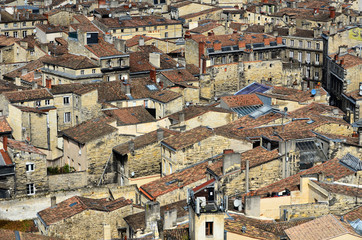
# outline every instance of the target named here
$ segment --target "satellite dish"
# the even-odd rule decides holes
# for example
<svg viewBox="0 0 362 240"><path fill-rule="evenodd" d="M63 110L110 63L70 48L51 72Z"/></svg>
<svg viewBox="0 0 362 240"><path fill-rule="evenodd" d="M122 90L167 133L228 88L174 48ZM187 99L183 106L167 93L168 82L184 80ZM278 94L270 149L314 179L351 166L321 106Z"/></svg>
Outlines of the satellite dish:
<svg viewBox="0 0 362 240"><path fill-rule="evenodd" d="M238 208L242 203L241 199L236 199L236 201L235 199L233 203L235 208Z"/></svg>
<svg viewBox="0 0 362 240"><path fill-rule="evenodd" d="M312 89L311 92L311 93L313 96L316 95L316 89Z"/></svg>

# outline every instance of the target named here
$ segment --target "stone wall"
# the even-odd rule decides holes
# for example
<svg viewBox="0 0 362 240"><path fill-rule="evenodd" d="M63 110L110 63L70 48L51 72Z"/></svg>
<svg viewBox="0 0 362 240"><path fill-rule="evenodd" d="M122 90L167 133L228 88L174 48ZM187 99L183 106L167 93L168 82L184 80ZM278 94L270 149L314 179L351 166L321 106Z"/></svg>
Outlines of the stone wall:
<svg viewBox="0 0 362 240"><path fill-rule="evenodd" d="M213 77L215 95L220 96L226 94L232 94L239 90L240 88L240 79L239 74L242 70L241 68L242 64L237 62L235 63L223 64L219 65L215 65L207 69L207 72L211 74L213 73L214 79Z"/></svg>
<svg viewBox="0 0 362 240"><path fill-rule="evenodd" d="M279 207L280 211L280 218L281 220L286 219L284 220L288 221L291 219L305 218L310 217L317 217L329 214L329 207L328 203L308 203L306 204L305 204L283 205Z"/></svg>
<svg viewBox="0 0 362 240"><path fill-rule="evenodd" d="M271 161L255 167L251 167L249 171L249 190L252 191L268 185L282 179L282 162L280 158L275 160ZM246 191L245 174L245 170L228 176L223 178L222 182L225 187L226 195L232 195L236 193L242 193Z"/></svg>
<svg viewBox="0 0 362 240"><path fill-rule="evenodd" d="M36 213L42 210L51 206L51 197L55 196L57 203L65 200L71 197L76 196L82 196L90 198L109 198L113 196L115 200L116 199L122 197L133 200L134 204L138 202L139 193L136 185L122 186L118 186L114 184L100 187L84 188L76 190L68 191L60 191L41 193L37 194L33 196L26 196L19 198L8 200L0 199L0 219L7 220L12 220L14 221L19 220L32 219L36 218Z"/></svg>
<svg viewBox="0 0 362 240"><path fill-rule="evenodd" d="M350 196L338 194L331 193L329 197L330 213L338 215L343 214L354 209L355 208L361 206L362 200L362 198L354 196Z"/></svg>
<svg viewBox="0 0 362 240"><path fill-rule="evenodd" d="M64 190L76 189L81 188L87 186L87 175L86 171L79 171L81 172L76 172L65 174L50 175L48 176L49 186L49 191Z"/></svg>
<svg viewBox="0 0 362 240"><path fill-rule="evenodd" d="M69 218L67 218L49 226L48 233L45 235L67 239L104 239L104 225L106 224L110 225L111 235L112 239L122 237L118 235L118 228L123 228L127 227L127 225L123 218L136 213L143 211L142 209L137 207L133 207L133 205L129 205L122 208L109 212L104 211L86 210Z"/></svg>

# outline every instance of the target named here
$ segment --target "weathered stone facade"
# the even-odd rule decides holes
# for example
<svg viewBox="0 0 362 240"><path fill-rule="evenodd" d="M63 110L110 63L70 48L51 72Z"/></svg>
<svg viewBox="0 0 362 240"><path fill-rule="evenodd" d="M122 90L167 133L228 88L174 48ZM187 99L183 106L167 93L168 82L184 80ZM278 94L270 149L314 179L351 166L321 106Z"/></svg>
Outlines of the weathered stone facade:
<svg viewBox="0 0 362 240"><path fill-rule="evenodd" d="M283 205L279 207L280 211L280 219L283 220L288 221L292 219L304 218L313 217L317 217L329 214L329 207L328 203L324 203L323 202L319 203L311 203L303 204L287 205Z"/></svg>
<svg viewBox="0 0 362 240"><path fill-rule="evenodd" d="M48 176L49 186L49 190L51 191L64 190L72 190L81 188L87 186L87 175L85 171L79 171L81 172L76 171L78 172L67 173L69 174L62 174L50 175Z"/></svg>

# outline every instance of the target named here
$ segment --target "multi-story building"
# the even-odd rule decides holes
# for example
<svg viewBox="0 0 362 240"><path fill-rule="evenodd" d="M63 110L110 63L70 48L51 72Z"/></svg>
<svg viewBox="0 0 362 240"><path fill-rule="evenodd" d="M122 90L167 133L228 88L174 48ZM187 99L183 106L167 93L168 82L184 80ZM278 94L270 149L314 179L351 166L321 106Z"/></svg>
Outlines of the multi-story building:
<svg viewBox="0 0 362 240"><path fill-rule="evenodd" d="M11 14L5 11L0 11L0 32L2 35L11 36L17 38L23 38L29 35L34 35L35 25L38 24L47 24L47 18L43 15L39 14L35 14L27 12L15 12Z"/></svg>
<svg viewBox="0 0 362 240"><path fill-rule="evenodd" d="M162 17L152 16L140 16L134 17L126 16L128 17L112 18L104 18L96 19L92 22L105 32L109 33L114 37L128 40L136 35L144 35L158 38L167 39L173 39L182 37L182 25L181 21L167 19Z"/></svg>

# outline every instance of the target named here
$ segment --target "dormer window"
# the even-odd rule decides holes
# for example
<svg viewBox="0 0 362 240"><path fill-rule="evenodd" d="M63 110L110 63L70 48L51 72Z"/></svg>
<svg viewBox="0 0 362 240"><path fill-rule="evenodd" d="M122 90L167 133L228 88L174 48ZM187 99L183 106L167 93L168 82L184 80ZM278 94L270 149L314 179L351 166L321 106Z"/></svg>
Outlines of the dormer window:
<svg viewBox="0 0 362 240"><path fill-rule="evenodd" d="M81 70L80 73L82 75L84 75L84 70Z"/></svg>
<svg viewBox="0 0 362 240"><path fill-rule="evenodd" d="M45 101L45 105L50 105L50 100L48 99L46 100Z"/></svg>
<svg viewBox="0 0 362 240"><path fill-rule="evenodd" d="M41 101L36 101L36 107L40 107L41 105Z"/></svg>

